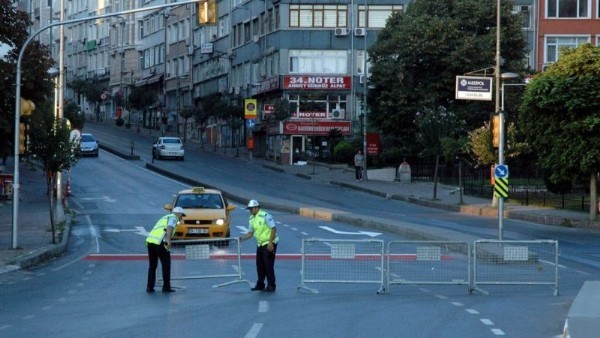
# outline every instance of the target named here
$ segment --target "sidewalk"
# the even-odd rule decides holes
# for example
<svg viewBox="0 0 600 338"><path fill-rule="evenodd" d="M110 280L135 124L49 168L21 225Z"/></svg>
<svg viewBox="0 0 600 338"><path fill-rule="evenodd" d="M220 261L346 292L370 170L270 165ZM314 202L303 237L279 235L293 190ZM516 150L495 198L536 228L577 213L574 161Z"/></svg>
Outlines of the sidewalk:
<svg viewBox="0 0 600 338"><path fill-rule="evenodd" d="M495 218L498 213L497 208L491 207L491 199L468 196L463 196L463 204L460 204L460 197L455 186L438 185L437 198L433 200L433 184L420 182L412 183L388 182L371 180L355 181L353 168L337 165L313 164L298 166L281 165L261 158L251 158L245 148L214 152L211 146L202 150L197 147L188 147L189 151L205 151L222 156L236 157L239 161L252 161L272 170L318 181L324 184L333 184L379 196L446 210ZM22 161L20 167L20 177L21 185L17 239L18 249L12 250L12 200L0 200L0 272L32 266L64 251L68 237L68 231L59 244L51 244L50 217L48 200L46 194L45 179L40 169ZM507 203L505 203L505 218L516 219L551 225L569 224L573 226L600 227L600 222L590 222L588 214L571 211ZM102 138L100 147L126 158L139 158L140 148L131 157L129 141L133 136L146 139L149 143L157 137L157 131L150 135L147 130L137 133L136 128L127 129L122 127L117 127L110 121L99 123L87 121L87 126L90 132L107 133L111 134L111 139ZM12 174L14 169L12 158L3 172Z"/></svg>
<svg viewBox="0 0 600 338"><path fill-rule="evenodd" d="M52 238L49 203L44 172L38 167L22 159L19 168L19 178L21 189L19 193L19 207L18 222L16 230L16 249L13 249L13 199L0 199L0 273L36 265L62 253L66 248L69 231L65 231L67 236L57 236L63 239L52 245ZM10 157L3 173L8 174L14 174L14 158ZM55 224L57 235L59 232L59 226Z"/></svg>

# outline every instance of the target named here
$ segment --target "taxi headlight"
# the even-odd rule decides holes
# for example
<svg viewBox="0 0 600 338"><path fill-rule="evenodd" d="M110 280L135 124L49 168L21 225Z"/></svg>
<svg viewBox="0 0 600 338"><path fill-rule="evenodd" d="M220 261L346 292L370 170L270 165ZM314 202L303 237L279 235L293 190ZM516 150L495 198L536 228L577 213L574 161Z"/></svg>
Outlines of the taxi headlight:
<svg viewBox="0 0 600 338"><path fill-rule="evenodd" d="M219 225L219 226L224 225L225 222L224 219L218 219L214 221L214 224Z"/></svg>

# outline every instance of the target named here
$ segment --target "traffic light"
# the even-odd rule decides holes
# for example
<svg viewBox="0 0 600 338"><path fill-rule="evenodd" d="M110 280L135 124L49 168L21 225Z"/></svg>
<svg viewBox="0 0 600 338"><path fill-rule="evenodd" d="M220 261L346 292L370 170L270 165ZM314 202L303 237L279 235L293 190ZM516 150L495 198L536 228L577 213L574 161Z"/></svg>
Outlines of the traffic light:
<svg viewBox="0 0 600 338"><path fill-rule="evenodd" d="M205 0L198 2L198 21L199 25L216 25L217 19L217 5L216 0Z"/></svg>
<svg viewBox="0 0 600 338"><path fill-rule="evenodd" d="M35 104L30 100L26 100L22 98L20 100L21 109L20 110L21 116L29 116L35 109Z"/></svg>
<svg viewBox="0 0 600 338"><path fill-rule="evenodd" d="M19 154L21 155L25 154L26 148L27 132L26 128L25 123L20 123L19 126Z"/></svg>
<svg viewBox="0 0 600 338"><path fill-rule="evenodd" d="M494 115L493 120L493 127L492 125L493 131L493 146L497 148L498 146L499 148L500 138L500 115Z"/></svg>

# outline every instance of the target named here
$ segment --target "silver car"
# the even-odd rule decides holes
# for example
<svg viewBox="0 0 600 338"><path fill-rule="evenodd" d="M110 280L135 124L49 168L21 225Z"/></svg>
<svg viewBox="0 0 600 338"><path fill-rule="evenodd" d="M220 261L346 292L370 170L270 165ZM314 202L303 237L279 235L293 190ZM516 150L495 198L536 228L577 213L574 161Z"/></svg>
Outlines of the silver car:
<svg viewBox="0 0 600 338"><path fill-rule="evenodd" d="M99 151L99 146L98 142L92 134L86 133L82 133L81 136L79 147L81 156L85 156L88 155L96 157L98 157Z"/></svg>
<svg viewBox="0 0 600 338"><path fill-rule="evenodd" d="M152 155L152 159L160 159L168 157L176 158L184 161L184 147L183 143L181 139L177 137L159 137L157 141L153 144Z"/></svg>

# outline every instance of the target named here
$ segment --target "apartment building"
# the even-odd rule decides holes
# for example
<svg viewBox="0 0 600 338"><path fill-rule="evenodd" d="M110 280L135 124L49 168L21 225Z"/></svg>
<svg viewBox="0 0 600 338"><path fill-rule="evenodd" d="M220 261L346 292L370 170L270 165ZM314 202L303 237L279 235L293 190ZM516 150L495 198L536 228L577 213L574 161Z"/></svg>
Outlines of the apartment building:
<svg viewBox="0 0 600 338"><path fill-rule="evenodd" d="M368 110L365 98L368 90L368 66L366 49L377 40L377 34L392 13L405 11L411 0L292 1L288 0L215 0L215 24L199 25L198 15L203 16L209 2L203 2L202 6L173 4L170 8L124 15L102 20L93 20L65 27L67 83L88 79L107 89L100 103L90 103L72 86L67 86L65 96L79 103L84 113L93 118L114 118L122 116L152 131L166 128L194 140L203 140L222 146L243 145L252 136L256 156L263 156L288 164L296 162L299 154L326 155L329 129L337 128L346 136L361 136L363 119ZM599 0L517 0L513 12L522 14L524 32L529 43L525 63L535 70L542 70L545 65L559 59L561 45L574 47L583 42L598 43L600 32ZM205 130L191 120L186 125L178 113L184 109L211 109L202 105L202 99L211 95L219 95L230 102L242 105L245 99L256 99L258 116L235 135L223 120L211 119ZM66 1L66 19L78 18L164 4L166 0L52 0L52 8L59 8L60 1ZM155 94L156 101L141 111L128 111L123 101L136 87ZM291 117L283 122L270 119L275 101L281 97L291 102ZM37 27L41 26L52 11L46 2L31 1ZM58 38L45 37L57 45Z"/></svg>

